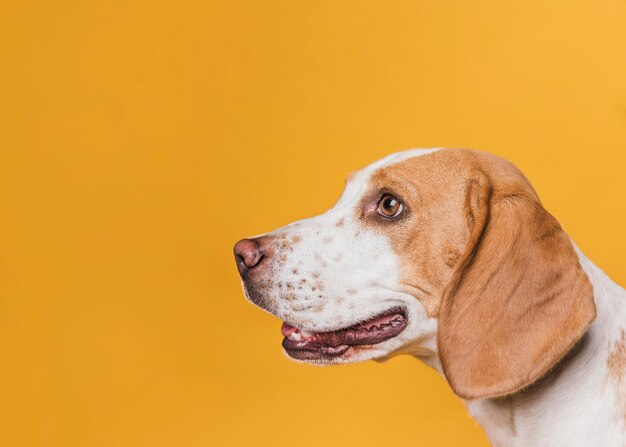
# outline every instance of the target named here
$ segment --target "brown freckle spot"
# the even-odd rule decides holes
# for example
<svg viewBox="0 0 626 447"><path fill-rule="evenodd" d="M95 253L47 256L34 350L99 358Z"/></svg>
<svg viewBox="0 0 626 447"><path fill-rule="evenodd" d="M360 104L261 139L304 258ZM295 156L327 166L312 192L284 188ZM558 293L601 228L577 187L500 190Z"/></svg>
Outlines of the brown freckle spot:
<svg viewBox="0 0 626 447"><path fill-rule="evenodd" d="M336 223L336 227L343 227L345 223L345 222L344 218L342 218Z"/></svg>
<svg viewBox="0 0 626 447"><path fill-rule="evenodd" d="M347 292L348 294L353 296L354 295L357 293L357 290L353 289L348 289Z"/></svg>
<svg viewBox="0 0 626 447"><path fill-rule="evenodd" d="M312 308L314 306L308 304L302 305L301 305L294 304L290 305L291 310L295 312L299 312L306 311Z"/></svg>
<svg viewBox="0 0 626 447"><path fill-rule="evenodd" d="M314 286L312 286L311 289L312 291L316 291L318 289Z"/></svg>
<svg viewBox="0 0 626 447"><path fill-rule="evenodd" d="M319 262L322 267L326 267L327 265L327 263L322 257L319 253L314 253L314 259L318 262Z"/></svg>
<svg viewBox="0 0 626 447"><path fill-rule="evenodd" d="M344 299L345 298L339 297L338 296L335 300L336 303L339 304L343 303Z"/></svg>
<svg viewBox="0 0 626 447"><path fill-rule="evenodd" d="M287 256L283 254L284 255L279 256L281 257L279 258L281 262L285 262L287 260Z"/></svg>
<svg viewBox="0 0 626 447"><path fill-rule="evenodd" d="M293 294L287 294L284 296L287 301L291 301L295 300L295 295Z"/></svg>
<svg viewBox="0 0 626 447"><path fill-rule="evenodd" d="M290 283L287 283L286 286L288 290L292 290L294 289L294 285Z"/></svg>
<svg viewBox="0 0 626 447"><path fill-rule="evenodd" d="M292 269L292 273L295 274L299 273L298 272L298 270L299 269L296 268Z"/></svg>
<svg viewBox="0 0 626 447"><path fill-rule="evenodd" d="M324 309L324 306L318 306L313 309L313 312L317 313L321 313Z"/></svg>
<svg viewBox="0 0 626 447"><path fill-rule="evenodd" d="M329 244L333 242L333 238L329 236L322 238L322 242L326 244Z"/></svg>
<svg viewBox="0 0 626 447"><path fill-rule="evenodd" d="M318 279L315 283L315 286L318 290L323 291L325 288L324 284L319 280Z"/></svg>
<svg viewBox="0 0 626 447"><path fill-rule="evenodd" d="M319 279L320 275L321 274L317 272L313 272L312 274L313 278L318 279Z"/></svg>
<svg viewBox="0 0 626 447"><path fill-rule="evenodd" d="M292 243L299 243L302 239L303 238L299 235L294 235L291 239Z"/></svg>
<svg viewBox="0 0 626 447"><path fill-rule="evenodd" d="M307 280L303 278L303 279L300 280L300 284L304 284L308 281Z"/></svg>

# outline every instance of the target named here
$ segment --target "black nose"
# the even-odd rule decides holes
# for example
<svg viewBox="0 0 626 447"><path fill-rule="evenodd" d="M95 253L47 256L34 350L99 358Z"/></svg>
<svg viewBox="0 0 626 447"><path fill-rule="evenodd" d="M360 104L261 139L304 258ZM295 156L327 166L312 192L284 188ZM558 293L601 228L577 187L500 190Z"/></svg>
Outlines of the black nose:
<svg viewBox="0 0 626 447"><path fill-rule="evenodd" d="M234 245L234 252L238 269L242 276L247 271L256 267L260 264L265 255L262 251L257 239L242 239Z"/></svg>

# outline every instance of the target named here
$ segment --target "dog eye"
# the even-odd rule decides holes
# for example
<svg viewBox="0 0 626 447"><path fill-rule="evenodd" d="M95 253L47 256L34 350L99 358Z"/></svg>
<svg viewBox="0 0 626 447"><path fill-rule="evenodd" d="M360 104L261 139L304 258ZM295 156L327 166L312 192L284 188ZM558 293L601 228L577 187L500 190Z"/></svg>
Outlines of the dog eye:
<svg viewBox="0 0 626 447"><path fill-rule="evenodd" d="M395 218L399 216L403 210L403 205L398 199L391 195L385 194L381 199L378 205L377 212L382 216L386 218Z"/></svg>

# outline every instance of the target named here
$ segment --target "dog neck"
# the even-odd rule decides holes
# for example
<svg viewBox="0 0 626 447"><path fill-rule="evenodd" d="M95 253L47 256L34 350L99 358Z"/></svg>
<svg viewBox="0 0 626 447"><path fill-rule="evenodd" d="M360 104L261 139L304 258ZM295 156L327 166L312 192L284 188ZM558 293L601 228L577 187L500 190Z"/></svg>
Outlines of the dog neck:
<svg viewBox="0 0 626 447"><path fill-rule="evenodd" d="M514 394L501 398L491 398L465 401L469 412L484 429L492 445L510 447L543 445L548 446L587 446L591 445L614 446L626 445L626 291L616 284L577 249L581 264L593 284L597 316L585 335L573 349L553 369L532 385ZM442 372L437 356L421 357L429 365Z"/></svg>

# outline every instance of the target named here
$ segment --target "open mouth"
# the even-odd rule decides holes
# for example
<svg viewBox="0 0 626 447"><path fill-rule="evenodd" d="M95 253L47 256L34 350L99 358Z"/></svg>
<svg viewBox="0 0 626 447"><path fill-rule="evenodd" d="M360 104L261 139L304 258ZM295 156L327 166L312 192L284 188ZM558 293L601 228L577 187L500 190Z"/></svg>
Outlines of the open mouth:
<svg viewBox="0 0 626 447"><path fill-rule="evenodd" d="M282 326L281 331L284 337L282 345L289 356L299 360L337 357L344 354L352 347L377 344L397 336L406 328L408 321L404 309L396 308L367 320L340 330L325 332L305 332L285 322Z"/></svg>

